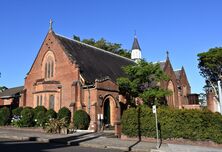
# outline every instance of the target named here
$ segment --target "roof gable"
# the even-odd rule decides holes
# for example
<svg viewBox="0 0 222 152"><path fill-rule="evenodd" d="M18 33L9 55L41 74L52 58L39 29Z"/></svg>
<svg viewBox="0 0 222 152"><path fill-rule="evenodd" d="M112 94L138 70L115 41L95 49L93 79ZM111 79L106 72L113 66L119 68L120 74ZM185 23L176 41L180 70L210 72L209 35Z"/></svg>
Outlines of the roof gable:
<svg viewBox="0 0 222 152"><path fill-rule="evenodd" d="M181 74L181 70L178 70L174 71L174 72L176 76L176 79L179 80L180 80Z"/></svg>
<svg viewBox="0 0 222 152"><path fill-rule="evenodd" d="M50 34L54 36L56 34L52 31L49 31L45 37L43 42L42 43L40 48L37 54L33 63L32 64L31 68L30 68L28 73L27 74L27 75L32 71L33 67L35 64L39 55L42 48L46 40Z"/></svg>
<svg viewBox="0 0 222 152"><path fill-rule="evenodd" d="M177 81L178 85L182 85L180 86L185 85L186 85L190 86L187 78L186 73L183 67L179 70L174 71Z"/></svg>
<svg viewBox="0 0 222 152"><path fill-rule="evenodd" d="M7 89L4 91L0 93L0 98L8 98L12 97L21 92L24 88L24 86L19 86L21 87L16 87Z"/></svg>

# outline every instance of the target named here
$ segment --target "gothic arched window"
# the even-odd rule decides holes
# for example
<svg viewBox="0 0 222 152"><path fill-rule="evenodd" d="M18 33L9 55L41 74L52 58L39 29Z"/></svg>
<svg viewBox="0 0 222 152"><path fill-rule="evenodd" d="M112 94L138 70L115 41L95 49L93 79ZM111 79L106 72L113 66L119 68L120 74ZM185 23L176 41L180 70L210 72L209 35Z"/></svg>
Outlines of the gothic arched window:
<svg viewBox="0 0 222 152"><path fill-rule="evenodd" d="M175 94L174 85L172 81L170 80L168 83L167 89L170 91L171 91L171 95L167 97L168 103L170 105L175 107Z"/></svg>
<svg viewBox="0 0 222 152"><path fill-rule="evenodd" d="M47 52L47 53L44 58L43 63L44 78L47 79L53 78L55 74L55 61L53 53L51 51Z"/></svg>
<svg viewBox="0 0 222 152"><path fill-rule="evenodd" d="M54 107L55 103L53 102L55 102L55 98L54 95L50 95L49 98L49 109L53 109L54 111Z"/></svg>

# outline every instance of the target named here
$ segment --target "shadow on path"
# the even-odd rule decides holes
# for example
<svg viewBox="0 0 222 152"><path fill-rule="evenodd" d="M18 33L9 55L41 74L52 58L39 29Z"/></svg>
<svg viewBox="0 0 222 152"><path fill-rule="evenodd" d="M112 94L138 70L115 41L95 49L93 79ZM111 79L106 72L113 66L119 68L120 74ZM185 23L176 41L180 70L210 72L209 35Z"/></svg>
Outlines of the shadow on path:
<svg viewBox="0 0 222 152"><path fill-rule="evenodd" d="M51 143L62 143L70 145L74 145L78 146L80 142L81 143L82 142L91 140L99 137L103 135L102 133L82 133L84 134L70 136L70 137L59 138L51 139L48 141Z"/></svg>
<svg viewBox="0 0 222 152"><path fill-rule="evenodd" d="M23 141L19 141L7 139L0 139L0 147L1 151L8 152L20 152L18 151L24 152L28 151L29 152L45 152L45 150L53 149L62 148L68 147L67 144L77 146L82 142L94 139L99 137L103 134L93 133L82 133L84 134L70 136L68 137L62 138L58 138L50 139L49 142L51 143L45 143L39 142L36 140L40 137L30 137L28 141L27 140Z"/></svg>
<svg viewBox="0 0 222 152"><path fill-rule="evenodd" d="M132 152L132 148L141 142L141 107L138 107L137 115L137 119L138 123L137 121L138 124L137 129L138 137L138 141L136 142L132 145L128 147L130 152L131 150Z"/></svg>

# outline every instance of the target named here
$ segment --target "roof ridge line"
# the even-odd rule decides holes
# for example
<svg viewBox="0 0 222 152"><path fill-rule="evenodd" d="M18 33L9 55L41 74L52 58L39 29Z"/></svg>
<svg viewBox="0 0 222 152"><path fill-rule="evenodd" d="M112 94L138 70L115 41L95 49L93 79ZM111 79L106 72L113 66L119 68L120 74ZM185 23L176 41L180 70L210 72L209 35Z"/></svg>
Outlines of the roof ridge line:
<svg viewBox="0 0 222 152"><path fill-rule="evenodd" d="M7 89L15 88L24 87L24 85L20 85L22 86L17 86L9 88Z"/></svg>
<svg viewBox="0 0 222 152"><path fill-rule="evenodd" d="M173 71L181 71L181 69L176 69Z"/></svg>
<svg viewBox="0 0 222 152"><path fill-rule="evenodd" d="M151 62L155 64L158 63L162 63L167 61L165 60L161 60L163 61L157 61Z"/></svg>
<svg viewBox="0 0 222 152"><path fill-rule="evenodd" d="M79 43L92 48L96 49L100 51L102 51L109 54L122 58L130 61L135 62L133 60L122 56L111 52L105 50L91 45L84 43L83 42L72 39L60 34L56 33L54 33L58 36L60 36L69 40Z"/></svg>

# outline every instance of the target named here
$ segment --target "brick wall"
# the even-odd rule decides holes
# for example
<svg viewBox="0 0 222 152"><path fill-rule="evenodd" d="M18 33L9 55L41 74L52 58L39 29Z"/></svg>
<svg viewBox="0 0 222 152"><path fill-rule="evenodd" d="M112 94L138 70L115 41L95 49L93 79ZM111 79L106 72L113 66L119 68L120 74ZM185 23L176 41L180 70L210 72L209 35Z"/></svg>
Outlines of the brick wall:
<svg viewBox="0 0 222 152"><path fill-rule="evenodd" d="M71 89L73 81L75 81L79 80L79 70L78 66L74 63L71 62L65 53L61 45L60 45L53 32L49 32L46 37L33 64L25 80L25 86L24 86L27 91L26 92L26 102L21 103L21 105L34 107L36 106L34 96L37 92L41 92L41 90L44 97L44 104L48 109L49 105L48 100L48 96L51 94L55 95L55 101L55 105L59 105L56 103L60 102L61 106L54 108L57 112L59 108L64 106L69 108L69 106L72 100L71 93ZM55 63L54 68L55 66L54 73L55 71L54 77L49 80L51 81L55 80L60 82L61 83L53 86L58 88L53 90L55 91L53 92L47 92L47 90L43 88L45 87L39 85L35 86L36 81L42 79L45 81L44 74L44 58L47 52L49 52L50 51L54 56Z"/></svg>

